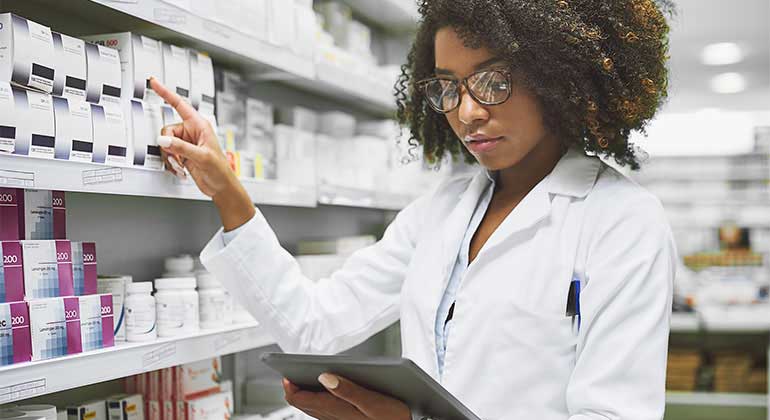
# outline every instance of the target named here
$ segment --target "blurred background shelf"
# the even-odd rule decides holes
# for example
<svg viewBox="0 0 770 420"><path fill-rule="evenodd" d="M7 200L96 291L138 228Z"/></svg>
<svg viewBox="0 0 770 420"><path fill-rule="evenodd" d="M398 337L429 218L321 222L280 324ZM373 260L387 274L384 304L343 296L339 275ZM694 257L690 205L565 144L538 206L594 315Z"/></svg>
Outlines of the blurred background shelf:
<svg viewBox="0 0 770 420"><path fill-rule="evenodd" d="M343 0L341 1L351 7L356 14L368 21L393 31L398 30L406 30L413 29L419 18L418 8L416 0Z"/></svg>
<svg viewBox="0 0 770 420"><path fill-rule="evenodd" d="M318 189L318 204L379 209L384 210L401 210L417 197L411 195L372 191L338 186L321 185Z"/></svg>
<svg viewBox="0 0 770 420"><path fill-rule="evenodd" d="M723 393L701 392L678 392L668 391L666 395L666 401L668 405L714 406L719 407L768 407L768 395L757 394Z"/></svg>

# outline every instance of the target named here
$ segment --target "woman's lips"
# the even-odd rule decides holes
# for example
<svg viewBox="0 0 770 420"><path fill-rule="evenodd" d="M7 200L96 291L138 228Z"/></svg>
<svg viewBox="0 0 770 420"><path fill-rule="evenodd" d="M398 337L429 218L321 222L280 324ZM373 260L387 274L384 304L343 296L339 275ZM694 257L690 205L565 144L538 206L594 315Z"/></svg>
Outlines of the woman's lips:
<svg viewBox="0 0 770 420"><path fill-rule="evenodd" d="M503 139L503 137L488 138L486 137L476 137L470 136L465 138L465 142L467 146L472 153L485 153L490 151L494 149Z"/></svg>

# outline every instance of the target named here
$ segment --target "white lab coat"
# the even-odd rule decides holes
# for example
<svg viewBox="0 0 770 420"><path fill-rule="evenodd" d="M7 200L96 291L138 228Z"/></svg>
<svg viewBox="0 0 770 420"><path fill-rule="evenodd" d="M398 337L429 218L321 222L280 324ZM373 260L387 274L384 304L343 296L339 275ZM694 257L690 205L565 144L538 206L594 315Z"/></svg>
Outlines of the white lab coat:
<svg viewBox="0 0 770 420"><path fill-rule="evenodd" d="M676 251L663 208L655 197L602 162L571 150L504 220L469 267L457 296L452 333L448 343L442 384L482 419L593 420L661 420L665 403L664 385ZM482 171L474 175L454 177L401 211L378 243L353 254L338 272L316 284L303 276L295 260L280 245L273 231L259 212L226 247L219 232L200 254L203 263L273 335L284 351L330 354L346 350L400 319L403 354L439 381L434 334L436 313L467 226L479 198L489 181ZM567 296L573 271L583 279L581 299L582 326L578 334L573 333L571 318L565 316Z"/></svg>

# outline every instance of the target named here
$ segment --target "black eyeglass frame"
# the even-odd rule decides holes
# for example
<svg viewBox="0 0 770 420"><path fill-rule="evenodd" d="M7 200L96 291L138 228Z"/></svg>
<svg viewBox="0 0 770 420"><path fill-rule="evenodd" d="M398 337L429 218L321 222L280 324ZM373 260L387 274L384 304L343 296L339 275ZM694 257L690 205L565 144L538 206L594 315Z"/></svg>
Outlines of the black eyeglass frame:
<svg viewBox="0 0 770 420"><path fill-rule="evenodd" d="M482 105L487 106L493 106L502 104L512 97L512 79L510 71L502 69L486 69L477 71L459 80L450 76L438 76L421 80L416 83L418 88L425 98L430 107L436 112L442 114L446 114L452 112L460 106L462 99L460 92L460 85L464 86L473 100ZM468 79L483 73L490 73L493 72L500 73L506 78L508 90L504 100L488 102L482 100L476 96L468 84ZM426 90L428 84L438 80L452 81L456 83L456 90L459 100L455 106L448 110L437 108L429 98Z"/></svg>

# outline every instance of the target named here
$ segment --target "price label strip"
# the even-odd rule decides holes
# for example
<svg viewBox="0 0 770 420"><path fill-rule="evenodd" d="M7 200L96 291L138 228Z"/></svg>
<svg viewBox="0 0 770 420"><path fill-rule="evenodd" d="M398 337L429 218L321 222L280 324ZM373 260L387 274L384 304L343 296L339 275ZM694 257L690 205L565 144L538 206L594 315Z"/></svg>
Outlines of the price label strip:
<svg viewBox="0 0 770 420"><path fill-rule="evenodd" d="M142 361L143 367L147 367L158 363L164 360L174 356L176 353L176 343L170 343L160 347L144 354Z"/></svg>
<svg viewBox="0 0 770 420"><path fill-rule="evenodd" d="M122 182L123 179L122 168L103 168L105 169L89 170L82 171L82 181L84 186L101 184Z"/></svg>
<svg viewBox="0 0 770 420"><path fill-rule="evenodd" d="M0 169L0 186L7 187L30 188L35 188L35 176L34 172L21 171L5 170Z"/></svg>
<svg viewBox="0 0 770 420"><path fill-rule="evenodd" d="M31 397L36 395L45 394L46 390L46 378L41 378L11 385L0 385L0 403L4 403L14 401Z"/></svg>

